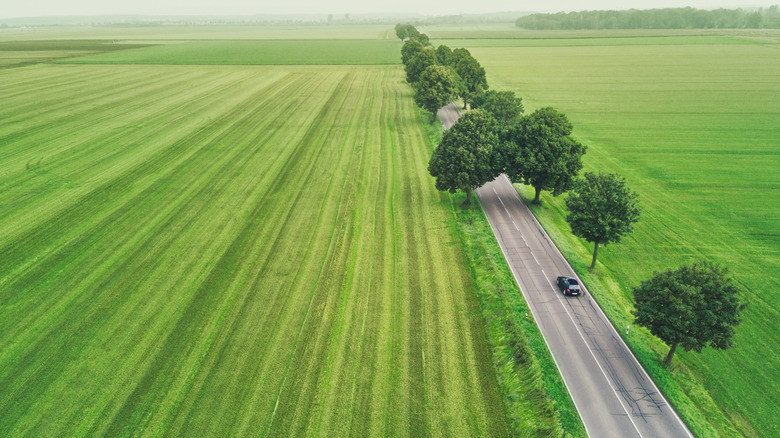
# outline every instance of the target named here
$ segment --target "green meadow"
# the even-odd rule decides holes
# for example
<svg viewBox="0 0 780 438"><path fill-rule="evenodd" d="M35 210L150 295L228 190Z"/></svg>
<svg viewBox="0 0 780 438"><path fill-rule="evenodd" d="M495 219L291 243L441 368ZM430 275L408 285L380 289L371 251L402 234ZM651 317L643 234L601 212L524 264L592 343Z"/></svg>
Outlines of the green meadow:
<svg viewBox="0 0 780 438"><path fill-rule="evenodd" d="M0 70L0 354L0 436L445 436L510 435L507 413L492 361L471 272L458 235L449 196L436 191L426 169L431 146L399 66L216 66L69 64L38 63Z"/></svg>
<svg viewBox="0 0 780 438"><path fill-rule="evenodd" d="M330 40L326 39L306 40L290 40L271 39L267 40L214 40L172 41L147 47L102 53L59 61L67 63L104 64L159 64L192 65L350 65L400 64L399 45L398 40L366 40L350 39Z"/></svg>
<svg viewBox="0 0 780 438"><path fill-rule="evenodd" d="M780 296L772 286L780 277L780 148L780 45L774 32L741 35L656 37L656 43L646 35L627 45L624 33L617 32L613 46L600 31L597 38L585 38L582 33L556 33L550 41L531 39L525 41L438 39L434 43L467 47L486 69L491 87L516 91L523 98L527 112L542 106L552 106L567 114L575 126L575 135L589 146L584 170L618 172L639 194L643 213L635 232L620 243L600 249L598 266L593 274L587 272L592 246L573 237L566 223L563 198L543 197L543 207L533 209L622 333L631 322L631 288L658 271L704 258L728 267L748 305L735 339L738 347L731 350L678 353L670 370L658 367L658 362L669 349L642 329L632 326L626 339L697 436L778 436L780 360L780 337L775 330L780 320ZM456 29L433 30L431 34L459 38ZM523 196L533 196L525 187L517 187ZM487 33L482 28L466 36L470 37ZM567 41L582 38L574 45ZM503 30L502 39L511 31Z"/></svg>

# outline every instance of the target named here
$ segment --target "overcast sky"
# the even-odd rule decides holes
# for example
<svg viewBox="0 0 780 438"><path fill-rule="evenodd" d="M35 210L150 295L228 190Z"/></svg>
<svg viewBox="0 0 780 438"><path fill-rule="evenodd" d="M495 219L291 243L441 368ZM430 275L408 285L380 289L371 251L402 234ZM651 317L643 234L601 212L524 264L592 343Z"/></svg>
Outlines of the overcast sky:
<svg viewBox="0 0 780 438"><path fill-rule="evenodd" d="M0 0L0 18L42 16L78 15L137 14L166 15L218 15L296 13L331 13L335 14L352 13L419 13L433 15L448 15L462 13L496 12L503 11L529 11L552 12L577 10L682 7L690 6L705 9L724 7L730 8L745 7L766 7L777 4L779 0L566 0L381 0L205 0Z"/></svg>

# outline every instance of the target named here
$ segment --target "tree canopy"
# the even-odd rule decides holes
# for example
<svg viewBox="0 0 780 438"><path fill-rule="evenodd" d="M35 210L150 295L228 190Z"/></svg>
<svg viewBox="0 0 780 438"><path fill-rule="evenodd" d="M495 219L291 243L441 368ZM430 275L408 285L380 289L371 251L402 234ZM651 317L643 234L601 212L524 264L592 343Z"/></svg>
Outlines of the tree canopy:
<svg viewBox="0 0 780 438"><path fill-rule="evenodd" d="M669 8L645 10L600 10L547 14L533 14L516 19L516 25L521 28L538 30L577 29L684 29L707 28L780 28L780 9L775 5L768 8L762 8L757 10L727 9L702 10L689 7L683 8Z"/></svg>
<svg viewBox="0 0 780 438"><path fill-rule="evenodd" d="M433 65L426 68L420 76L416 84L416 88L414 96L415 103L422 108L432 113L432 124L436 119L438 110L449 102L452 97L457 85L457 81L446 67L437 65Z"/></svg>
<svg viewBox="0 0 780 438"><path fill-rule="evenodd" d="M565 115L550 107L543 107L520 119L519 123L510 128L506 136L507 141L503 148L505 152L504 164L506 174L512 181L532 185L536 190L534 203L540 203L540 191L545 190L552 191L555 197L567 191L572 187L577 174L582 167L581 159L588 148L571 137L573 127Z"/></svg>
<svg viewBox="0 0 780 438"><path fill-rule="evenodd" d="M403 41L404 39L416 40L425 46L429 45L429 40L428 36L419 32L416 27L410 24L402 24L398 23L400 24L396 24L395 29L397 37Z"/></svg>
<svg viewBox="0 0 780 438"><path fill-rule="evenodd" d="M522 103L522 98L516 97L514 91L504 91L488 90L479 97L479 107L491 113L498 123L503 128L507 128L517 123L525 110Z"/></svg>
<svg viewBox="0 0 780 438"><path fill-rule="evenodd" d="M475 95L487 88L487 83L485 70L466 48L455 48L449 58L449 63L462 80L466 90L463 96L464 103L470 102Z"/></svg>
<svg viewBox="0 0 780 438"><path fill-rule="evenodd" d="M650 280L643 281L640 286L633 288L635 303L635 323L648 328L652 334L656 336L671 347L664 363L669 364L679 344L685 350L699 352L708 345L716 349L724 349L734 347L733 340L734 328L741 323L740 313L746 305L740 303L738 296L738 289L727 275L728 270L702 260L694 264L655 274Z"/></svg>
<svg viewBox="0 0 780 438"><path fill-rule="evenodd" d="M448 46L444 45L439 45L436 49L437 62L441 65L449 65L449 61L452 55L452 50Z"/></svg>
<svg viewBox="0 0 780 438"><path fill-rule="evenodd" d="M470 203L471 191L496 178L500 173L500 168L496 165L494 152L499 143L495 119L483 110L474 110L465 114L448 130L444 133L441 143L434 151L430 161L428 169L430 173L436 180L436 189L453 193L460 189L467 194L466 204Z"/></svg>
<svg viewBox="0 0 780 438"><path fill-rule="evenodd" d="M437 63L437 58L434 49L427 47L422 48L416 55L409 60L405 67L407 79L408 83L414 83L418 81L421 75L428 67Z"/></svg>
<svg viewBox="0 0 780 438"><path fill-rule="evenodd" d="M577 181L565 202L569 211L566 218L571 227L574 234L594 244L594 251L590 269L594 269L599 245L619 242L623 235L633 232L633 224L639 220L640 212L637 199L638 195L630 190L625 183L625 179L615 174L609 173L596 175L590 172L586 172L583 179Z"/></svg>
<svg viewBox="0 0 780 438"><path fill-rule="evenodd" d="M404 44L401 49L402 63L406 66L412 58L418 54L424 48L423 44L416 40L407 40Z"/></svg>

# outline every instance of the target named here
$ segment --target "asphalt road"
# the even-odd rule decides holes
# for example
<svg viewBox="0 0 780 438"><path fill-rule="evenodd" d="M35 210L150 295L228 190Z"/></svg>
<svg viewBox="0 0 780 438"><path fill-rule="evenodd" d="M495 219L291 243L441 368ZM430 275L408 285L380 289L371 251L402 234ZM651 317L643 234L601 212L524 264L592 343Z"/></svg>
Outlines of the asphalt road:
<svg viewBox="0 0 780 438"><path fill-rule="evenodd" d="M578 277L524 203L506 176L502 175L476 191L505 257L541 331L579 412L589 436L596 437L693 437L628 348L585 287L582 296L567 297L562 295L556 285L557 276ZM453 104L439 110L439 116L447 130L457 119L460 113Z"/></svg>

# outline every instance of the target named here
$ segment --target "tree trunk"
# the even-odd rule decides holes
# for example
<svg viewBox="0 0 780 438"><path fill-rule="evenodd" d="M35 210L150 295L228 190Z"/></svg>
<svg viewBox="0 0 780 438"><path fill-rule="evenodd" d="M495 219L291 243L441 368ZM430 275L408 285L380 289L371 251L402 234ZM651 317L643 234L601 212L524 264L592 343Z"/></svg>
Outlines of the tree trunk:
<svg viewBox="0 0 780 438"><path fill-rule="evenodd" d="M472 189L471 191L470 189L466 191L466 199L463 204L463 206L469 206L471 201L471 195Z"/></svg>
<svg viewBox="0 0 780 438"><path fill-rule="evenodd" d="M535 197L533 201L534 204L540 205L541 203L540 198L541 188L539 187L534 187L535 189Z"/></svg>
<svg viewBox="0 0 780 438"><path fill-rule="evenodd" d="M668 366L671 362L673 356L678 345L677 341L676 343L672 344L672 345L668 354L664 361L664 366Z"/></svg>
<svg viewBox="0 0 780 438"><path fill-rule="evenodd" d="M432 112L432 118L430 124L434 124L437 118L437 111L433 111L435 112Z"/></svg>
<svg viewBox="0 0 780 438"><path fill-rule="evenodd" d="M599 242L597 241L595 242L594 243L594 250L592 260L589 270L593 270L595 266L597 258L597 254L599 245Z"/></svg>

